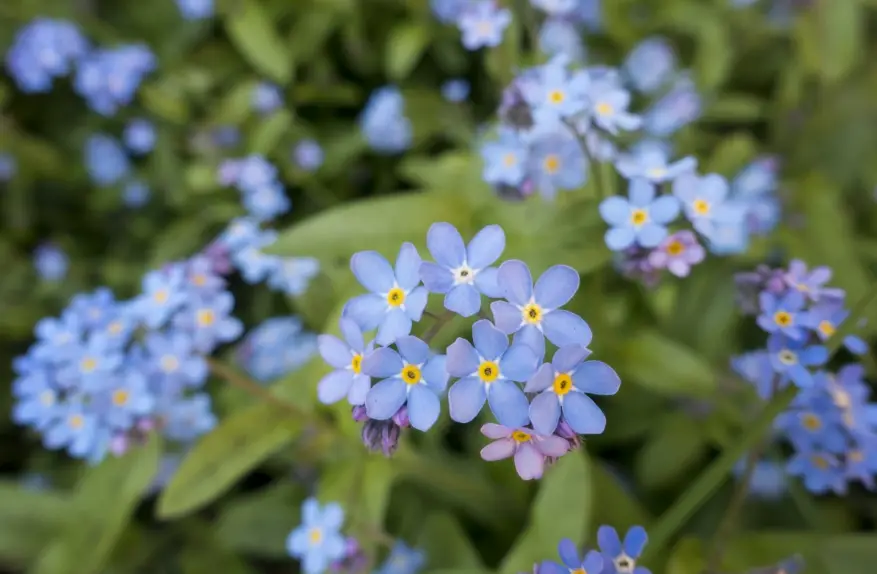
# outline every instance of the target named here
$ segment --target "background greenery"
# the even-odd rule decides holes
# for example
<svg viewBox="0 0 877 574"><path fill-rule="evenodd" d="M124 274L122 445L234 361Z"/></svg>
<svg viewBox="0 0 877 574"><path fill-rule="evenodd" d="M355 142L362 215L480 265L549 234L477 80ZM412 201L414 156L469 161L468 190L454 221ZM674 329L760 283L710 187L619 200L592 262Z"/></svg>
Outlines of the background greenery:
<svg viewBox="0 0 877 574"><path fill-rule="evenodd" d="M429 555L428 571L515 573L553 555L560 537L589 542L599 524L652 526L708 467L714 473L696 484L696 511L648 563L655 573L700 573L704 552L732 493L724 449L738 447L750 425L727 368L730 355L762 345L762 338L734 308L732 273L765 261L795 257L830 266L853 303L872 288L877 242L874 230L877 145L877 3L872 0L815 0L801 3L790 27L773 27L758 10L734 10L726 0L605 0L604 31L588 36L589 60L617 65L636 42L651 34L666 34L693 75L706 103L703 118L677 136L678 152L696 154L704 170L730 176L761 152L781 156L787 217L779 231L739 258L709 261L688 278L647 291L619 277L611 266L592 188L563 196L556 202L503 203L482 183L475 137L480 125L490 121L514 66L532 62L517 23L499 48L472 55L461 48L457 31L436 23L425 0L231 0L219 3L216 21L183 22L172 0L5 0L0 7L0 49L5 50L19 26L38 14L70 18L101 42L145 40L161 61L133 105L111 120L95 116L63 82L49 95L23 95L0 77L0 148L17 156L20 174L0 190L0 570L44 574L207 573L246 574L291 572L296 566L284 553L285 535L297 524L300 501L311 491L346 505L351 527L374 556L381 531L421 546ZM521 482L509 464L480 462L478 425L453 425L445 418L428 434L408 437L393 460L366 453L345 408L317 408L314 387L327 368L317 359L277 383L272 390L301 409L294 415L216 384L221 426L200 442L160 497L147 493L161 456L159 441L92 469L41 448L38 439L9 423L11 358L27 349L35 321L58 312L73 294L107 284L121 296L134 295L145 270L196 251L242 211L236 190L219 188L213 175L220 159L259 152L278 164L294 204L275 252L318 257L324 270L305 296L289 301L262 288L236 286L237 313L249 326L276 314L300 313L313 332L334 332L341 305L356 289L346 261L357 250L370 247L390 256L404 240L424 248L425 231L433 221L450 221L466 236L487 223L502 223L510 240L505 256L525 259L537 272L556 262L570 264L583 274L583 289L570 306L594 327L596 356L618 368L624 383L618 395L602 402L609 421L607 432L564 459L538 485ZM844 498L814 497L795 485L778 502L749 501L726 553L725 571L740 572L800 552L808 561L808 573L867 574L877 561L877 497L859 490ZM156 150L136 168L153 187L153 200L141 210L124 210L117 193L92 188L82 163L82 142L94 130L119 133L126 117L153 117L160 133ZM397 158L369 152L354 121L372 89L391 82L400 84L415 134L414 148ZM62 284L41 283L32 267L32 250L46 239L57 243L71 256L71 272ZM250 111L250 90L262 78L282 85L285 109L263 118ZM304 137L315 137L326 149L326 162L315 175L297 171L290 160L291 146ZM472 81L472 97L463 105L444 102L438 90L443 81L459 75ZM223 150L209 144L212 129L238 125L244 136L237 149ZM469 326L461 319L434 342L445 345ZM39 491L21 485L37 473L50 485ZM877 329L876 304L866 311L868 335Z"/></svg>

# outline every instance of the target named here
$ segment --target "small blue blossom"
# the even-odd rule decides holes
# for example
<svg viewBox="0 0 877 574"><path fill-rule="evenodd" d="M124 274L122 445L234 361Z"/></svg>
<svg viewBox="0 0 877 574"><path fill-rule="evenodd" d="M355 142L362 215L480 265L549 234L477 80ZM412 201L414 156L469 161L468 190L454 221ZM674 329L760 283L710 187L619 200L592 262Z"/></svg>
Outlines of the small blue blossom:
<svg viewBox="0 0 877 574"><path fill-rule="evenodd" d="M778 162L776 158L771 156L761 156L749 164L737 174L731 184L732 190L736 197L744 198L761 196L776 190L778 185Z"/></svg>
<svg viewBox="0 0 877 574"><path fill-rule="evenodd" d="M693 172L697 165L696 161L693 157L689 156L675 162L669 162L669 155L665 147L658 145L645 145L639 147L630 154L620 156L616 163L616 167L623 176L629 179L643 178L655 183L664 183L675 179L685 173Z"/></svg>
<svg viewBox="0 0 877 574"><path fill-rule="evenodd" d="M804 341L796 341L777 332L771 335L768 341L768 349L772 366L776 372L788 378L798 387L805 388L813 385L813 376L807 367L820 367L828 360L828 352L825 346L817 345L809 345Z"/></svg>
<svg viewBox="0 0 877 574"><path fill-rule="evenodd" d="M282 107L283 103L283 96L278 86L267 82L259 82L253 89L251 104L254 110L261 114L268 114Z"/></svg>
<svg viewBox="0 0 877 574"><path fill-rule="evenodd" d="M550 200L555 198L558 191L567 191L576 189L584 185L587 179L587 162L576 139L569 133L565 131L543 136L534 143L530 152L528 174L530 179L544 198Z"/></svg>
<svg viewBox="0 0 877 574"><path fill-rule="evenodd" d="M274 289L289 295L296 296L304 294L315 276L319 273L320 267L319 260L311 257L286 257L278 259L277 264L270 274L267 281L269 286Z"/></svg>
<svg viewBox="0 0 877 574"><path fill-rule="evenodd" d="M757 318L757 322L760 327L769 333L779 332L793 339L799 340L804 338L805 332L804 327L808 322L807 313L803 311L805 300L802 294L796 291L790 291L781 297L768 292L762 292L759 297L761 313Z"/></svg>
<svg viewBox="0 0 877 574"><path fill-rule="evenodd" d="M576 115L584 111L588 105L589 87L590 80L586 73L570 73L567 67L570 60L563 54L554 57L547 63L530 71L530 76L521 85L522 95L531 108L534 120L538 123L551 124Z"/></svg>
<svg viewBox="0 0 877 574"><path fill-rule="evenodd" d="M5 152L0 152L0 183L8 182L14 177L17 171L17 162L14 156Z"/></svg>
<svg viewBox="0 0 877 574"><path fill-rule="evenodd" d="M764 350L747 353L731 359L731 367L734 372L755 387L757 393L760 398L766 400L772 397L774 393L773 390L776 373L772 365L769 353Z"/></svg>
<svg viewBox="0 0 877 574"><path fill-rule="evenodd" d="M529 422L529 404L522 390L516 383L525 381L530 378L536 369L538 358L530 346L516 342L510 346L508 337L487 320L480 320L474 324L472 333L474 345L461 337L448 347L446 367L450 376L460 378L451 387L448 394L450 416L455 422L468 423L476 418L486 401L499 424L512 428L522 427Z"/></svg>
<svg viewBox="0 0 877 574"><path fill-rule="evenodd" d="M33 257L33 263L38 275L43 279L47 281L58 281L62 279L66 276L69 266L69 259L62 249L51 243L43 243L34 250Z"/></svg>
<svg viewBox="0 0 877 574"><path fill-rule="evenodd" d="M328 569L331 563L340 559L344 556L346 547L344 537L339 533L344 520L344 513L340 505L336 503L329 503L321 507L318 501L313 498L309 498L302 504L301 519L303 523L291 532L286 541L286 547L289 555L301 560L303 574L321 574Z"/></svg>
<svg viewBox="0 0 877 574"><path fill-rule="evenodd" d="M363 358L374 350L374 342L365 343L362 331L354 320L342 318L339 323L343 340L331 335L319 335L318 342L320 355L330 365L336 369L322 378L319 382L317 388L319 400L325 404L332 404L345 397L351 405L365 405L366 395L371 387L371 379L362 369Z"/></svg>
<svg viewBox="0 0 877 574"><path fill-rule="evenodd" d="M635 244L648 248L656 247L665 239L668 233L666 225L673 221L679 214L679 202L673 197L667 195L655 198L655 187L644 179L635 179L630 182L629 199L618 196L609 197L602 201L599 207L600 214L611 227L606 233L605 240L608 247L614 251L621 251Z"/></svg>
<svg viewBox="0 0 877 574"><path fill-rule="evenodd" d="M648 540L647 534L644 528L640 526L633 526L627 532L622 543L618 533L614 528L607 526L602 526L598 529L597 536L598 544L604 560L603 574L651 574L649 570L642 566L638 566L636 562L639 558Z"/></svg>
<svg viewBox="0 0 877 574"><path fill-rule="evenodd" d="M113 116L119 108L130 104L143 79L157 67L157 61L152 52L143 44L131 44L112 49L102 49L93 51L80 61L74 82L74 88L87 102L90 107L99 114L106 116Z"/></svg>
<svg viewBox="0 0 877 574"><path fill-rule="evenodd" d="M118 183L130 173L130 163L126 152L117 140L104 134L96 134L89 137L85 144L84 155L86 167L93 182L99 186L105 187Z"/></svg>
<svg viewBox="0 0 877 574"><path fill-rule="evenodd" d="M187 398L175 398L165 401L159 408L157 414L159 418L165 422L164 433L170 439L181 442L187 443L211 431L215 426L217 421L212 409L209 395L201 393Z"/></svg>
<svg viewBox="0 0 877 574"><path fill-rule="evenodd" d="M495 185L503 185L516 186L522 183L527 172L528 162L528 146L521 140L516 131L506 128L501 128L497 140L486 142L481 149L481 153L484 160L483 178L488 183Z"/></svg>
<svg viewBox="0 0 877 574"><path fill-rule="evenodd" d="M499 225L487 226L478 232L466 246L456 227L448 223L434 223L427 232L427 246L436 263L422 262L419 271L425 287L431 292L445 294L444 302L445 308L465 317L473 316L481 309L481 293L494 298L501 297L502 293L497 284L497 269L491 266L500 256L505 247L505 233Z"/></svg>
<svg viewBox="0 0 877 574"><path fill-rule="evenodd" d="M371 293L355 297L346 304L344 314L357 322L363 330L378 329L376 340L377 344L383 346L391 344L398 338L410 334L413 321L419 321L427 301L427 289L421 285L420 271L421 259L415 247L409 243L404 243L398 255L394 269L384 257L373 251L365 251L354 254L349 265L357 279Z"/></svg>
<svg viewBox="0 0 877 574"><path fill-rule="evenodd" d="M244 192L243 197L243 204L249 214L260 221L269 221L282 214L288 212L291 208L291 202L287 196L281 183L277 182L271 182L270 184L259 187L255 189Z"/></svg>
<svg viewBox="0 0 877 574"><path fill-rule="evenodd" d="M749 490L752 495L761 499L776 500L782 497L788 490L788 481L784 465L772 460L760 460L755 463L749 484ZM745 469L747 459L743 458L735 466L733 471L738 480Z"/></svg>
<svg viewBox="0 0 877 574"><path fill-rule="evenodd" d="M137 300L136 306L140 317L148 327L154 329L163 325L170 317L186 300L182 287L184 280L184 273L182 268L178 266L172 266L167 269L149 272L144 276L142 284L142 294Z"/></svg>
<svg viewBox="0 0 877 574"><path fill-rule="evenodd" d="M643 40L633 48L624 63L624 70L628 78L638 92L651 94L663 87L675 70L676 62L675 54L666 39L659 37L650 37Z"/></svg>
<svg viewBox="0 0 877 574"><path fill-rule="evenodd" d="M472 0L430 0L430 7L433 13L440 22L447 24L456 23L465 8Z"/></svg>
<svg viewBox="0 0 877 574"><path fill-rule="evenodd" d="M136 155L144 155L152 151L155 145L156 139L156 133L154 124L148 120L140 118L129 121L126 126L123 135L123 140L129 151Z"/></svg>
<svg viewBox="0 0 877 574"><path fill-rule="evenodd" d="M277 236L276 230L260 230L256 229L253 236L249 237L247 241L241 245L232 248L231 259L245 281L250 284L254 284L264 280L276 271L280 264L280 259L276 256L264 254L261 249L275 243ZM243 228L244 224L239 229L241 233L246 233Z"/></svg>
<svg viewBox="0 0 877 574"><path fill-rule="evenodd" d="M473 0L464 8L457 21L457 25L462 33L462 44L468 50L476 50L483 47L497 47L502 41L504 32L511 22L512 18L511 12L507 9L499 6L492 0Z"/></svg>
<svg viewBox="0 0 877 574"><path fill-rule="evenodd" d="M208 353L220 344L230 342L238 338L243 331L243 325L239 320L231 315L234 307L234 298L231 293L224 291L208 298L200 298L188 304L176 317L178 326L188 331L193 339L194 348L202 353Z"/></svg>
<svg viewBox="0 0 877 574"><path fill-rule="evenodd" d="M569 16L578 6L580 0L531 0L531 4L535 7L545 12L546 14L556 16Z"/></svg>
<svg viewBox="0 0 877 574"><path fill-rule="evenodd" d="M400 91L395 86L386 86L373 92L365 106L359 121L361 129L369 145L376 151L389 154L395 154L404 151L410 147L413 139L413 129L409 120L405 115L405 106L404 99Z"/></svg>
<svg viewBox="0 0 877 574"><path fill-rule="evenodd" d="M315 171L323 164L324 158L324 154L323 150L315 140L306 139L299 142L294 149L293 153L294 161L300 169L307 171Z"/></svg>
<svg viewBox="0 0 877 574"><path fill-rule="evenodd" d="M181 385L194 388L202 386L206 381L208 374L208 366L203 357L196 352L191 336L182 332L173 332L167 333L151 332L146 336L144 348L146 353L144 364L149 373L165 384L172 385Z"/></svg>
<svg viewBox="0 0 877 574"><path fill-rule="evenodd" d="M842 463L834 453L814 449L805 451L796 452L788 462L786 469L790 475L802 477L806 488L811 492L822 494L830 491L839 495L846 494L847 486Z"/></svg>
<svg viewBox="0 0 877 574"><path fill-rule="evenodd" d="M693 228L708 238L711 237L719 223L729 220L737 214L730 211L726 203L729 187L727 182L722 176L715 174L700 176L690 172L681 175L673 181L673 194L681 201L686 217L692 222Z"/></svg>
<svg viewBox="0 0 877 574"><path fill-rule="evenodd" d="M829 301L818 304L809 310L802 322L806 326L814 332L823 343L834 335L839 325L851 314L837 302ZM843 344L851 353L859 355L866 353L868 349L867 342L855 335L848 335L844 337Z"/></svg>
<svg viewBox="0 0 877 574"><path fill-rule="evenodd" d="M459 103L464 101L468 98L470 91L470 85L468 81L462 78L455 78L449 80L442 84L441 93L446 100L453 103Z"/></svg>
<svg viewBox="0 0 877 574"><path fill-rule="evenodd" d="M177 5L182 17L187 20L201 20L211 18L214 14L214 0L176 0Z"/></svg>
<svg viewBox="0 0 877 574"><path fill-rule="evenodd" d="M374 571L374 574L418 574L422 569L426 562L426 556L422 551L408 547L404 542L397 540L391 549L389 555L383 564Z"/></svg>
<svg viewBox="0 0 877 574"><path fill-rule="evenodd" d="M830 268L823 266L814 268L808 272L807 265L803 261L796 259L790 262L788 271L784 276L784 280L789 287L797 290L803 294L811 301L818 302L823 299L829 301L841 301L846 294L842 289L825 287L825 284L832 278L832 272Z"/></svg>
<svg viewBox="0 0 877 574"><path fill-rule="evenodd" d="M538 571L541 574L568 574L572 572L599 573L603 571L604 565L604 558L598 551L592 550L580 555L573 541L567 538L562 540L558 546L558 553L562 562L562 566L553 561L545 561L540 564Z"/></svg>
<svg viewBox="0 0 877 574"><path fill-rule="evenodd" d="M150 195L150 189L146 183L140 180L132 180L124 184L122 191L122 201L127 207L134 208L138 208L143 206L149 201Z"/></svg>
<svg viewBox="0 0 877 574"><path fill-rule="evenodd" d="M539 35L539 49L549 56L564 55L574 62L582 62L585 58L586 50L582 41L581 32L573 22L565 18L549 18L545 20L540 28Z"/></svg>
<svg viewBox="0 0 877 574"><path fill-rule="evenodd" d="M6 67L19 89L27 93L43 93L52 90L53 79L67 75L73 70L75 63L87 53L89 44L75 24L69 21L45 18L36 18L18 30L12 44L6 55Z"/></svg>
<svg viewBox="0 0 877 574"><path fill-rule="evenodd" d="M702 110L702 98L698 93L693 82L687 78L683 78L678 81L671 91L655 103L644 115L643 128L649 135L660 138L667 137L699 118Z"/></svg>
<svg viewBox="0 0 877 574"><path fill-rule="evenodd" d="M621 131L632 131L638 129L641 125L642 121L640 117L627 111L632 97L629 92L611 81L604 80L592 80L587 91L587 97L589 104L589 112L593 123L599 128L613 135Z"/></svg>
<svg viewBox="0 0 877 574"><path fill-rule="evenodd" d="M236 352L237 359L250 376L261 382L270 382L303 366L318 351L317 335L305 330L300 317L274 317L267 320L249 331L245 339Z"/></svg>

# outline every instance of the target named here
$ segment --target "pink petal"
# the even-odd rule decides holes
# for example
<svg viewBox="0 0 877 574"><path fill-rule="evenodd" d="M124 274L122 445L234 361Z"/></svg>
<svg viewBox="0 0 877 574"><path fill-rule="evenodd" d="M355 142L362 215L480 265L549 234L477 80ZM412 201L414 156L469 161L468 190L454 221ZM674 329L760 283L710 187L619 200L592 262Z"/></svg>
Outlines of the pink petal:
<svg viewBox="0 0 877 574"><path fill-rule="evenodd" d="M511 457L515 453L516 447L516 442L510 438L503 438L489 444L482 449L480 454L483 460L488 461L496 461Z"/></svg>
<svg viewBox="0 0 877 574"><path fill-rule="evenodd" d="M507 438L511 436L513 432L513 429L494 423L487 423L482 426L481 429L482 434L488 438L495 439Z"/></svg>
<svg viewBox="0 0 877 574"><path fill-rule="evenodd" d="M548 436L535 439L535 446L542 455L549 457L560 457L568 451L569 447L568 441L558 436Z"/></svg>
<svg viewBox="0 0 877 574"><path fill-rule="evenodd" d="M544 458L529 441L520 445L514 457L515 466L517 472L522 479L528 480L541 478L544 470Z"/></svg>

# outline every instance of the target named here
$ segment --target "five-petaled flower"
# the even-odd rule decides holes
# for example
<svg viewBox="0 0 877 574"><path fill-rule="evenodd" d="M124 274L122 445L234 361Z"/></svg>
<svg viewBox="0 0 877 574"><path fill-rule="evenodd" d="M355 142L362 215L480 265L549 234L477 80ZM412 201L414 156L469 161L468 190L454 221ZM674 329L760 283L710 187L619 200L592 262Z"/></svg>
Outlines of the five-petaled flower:
<svg viewBox="0 0 877 574"><path fill-rule="evenodd" d="M361 370L364 356L373 350L374 342L366 344L361 330L353 319L341 318L339 324L343 340L331 335L319 335L318 340L318 348L321 355L326 362L336 369L322 378L319 382L317 388L319 400L326 404L334 403L346 396L350 405L361 405L365 404L366 394L371 386L371 378Z"/></svg>
<svg viewBox="0 0 877 574"><path fill-rule="evenodd" d="M286 545L289 555L302 560L302 569L305 574L322 574L329 566L333 562L344 556L346 547L344 538L339 532L344 520L344 512L338 503L329 503L322 507L315 498L309 498L302 504L302 524L291 532L286 541Z"/></svg>
<svg viewBox="0 0 877 574"><path fill-rule="evenodd" d="M760 327L769 333L779 332L793 339L799 340L803 338L806 332L803 326L808 323L807 314L802 310L806 299L799 291L790 291L781 297L767 292L762 292L759 297L762 314L757 317L757 322Z"/></svg>
<svg viewBox="0 0 877 574"><path fill-rule="evenodd" d="M544 471L546 458L556 458L564 455L569 450L569 443L561 437L552 435L543 436L538 434L533 429L520 427L514 428L492 423L488 423L482 426L481 431L486 437L495 440L481 450L481 457L487 461L494 461L514 457L515 470L522 479L529 480L541 478Z"/></svg>
<svg viewBox="0 0 877 574"><path fill-rule="evenodd" d="M622 543L617 531L613 528L608 526L601 526L598 530L597 537L599 546L604 559L604 567L603 574L650 574L649 570L641 566L637 566L636 561L640 556L648 540L647 534L644 528L640 526L633 526L627 532Z"/></svg>
<svg viewBox="0 0 877 574"><path fill-rule="evenodd" d="M604 563L604 558L597 550L591 550L580 556L573 541L567 538L562 540L558 546L558 553L562 561L563 565L557 563L553 561L545 561L540 564L539 574L599 574L603 571Z"/></svg>
<svg viewBox="0 0 877 574"><path fill-rule="evenodd" d="M643 179L636 179L631 181L629 189L629 199L618 196L607 197L598 208L603 218L611 227L605 235L606 244L612 251L620 251L628 248L635 244L648 248L658 246L668 234L666 226L679 215L679 203L676 198L666 195L656 198L654 185Z"/></svg>

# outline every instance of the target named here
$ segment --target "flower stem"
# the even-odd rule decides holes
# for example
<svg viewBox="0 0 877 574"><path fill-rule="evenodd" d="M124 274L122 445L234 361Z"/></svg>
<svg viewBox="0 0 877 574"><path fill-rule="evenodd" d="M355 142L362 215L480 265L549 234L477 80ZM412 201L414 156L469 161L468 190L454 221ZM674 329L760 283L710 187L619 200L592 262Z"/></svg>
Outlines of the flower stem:
<svg viewBox="0 0 877 574"><path fill-rule="evenodd" d="M286 401L275 395L268 390L241 373L233 367L215 358L208 357L206 360L212 373L232 385L243 390L258 399L263 400L298 416L303 416L304 414L301 408L297 405Z"/></svg>
<svg viewBox="0 0 877 574"><path fill-rule="evenodd" d="M436 317L434 324L426 331L422 337L422 340L428 344L438 333L441 329L455 317L455 312L446 310L442 315Z"/></svg>

